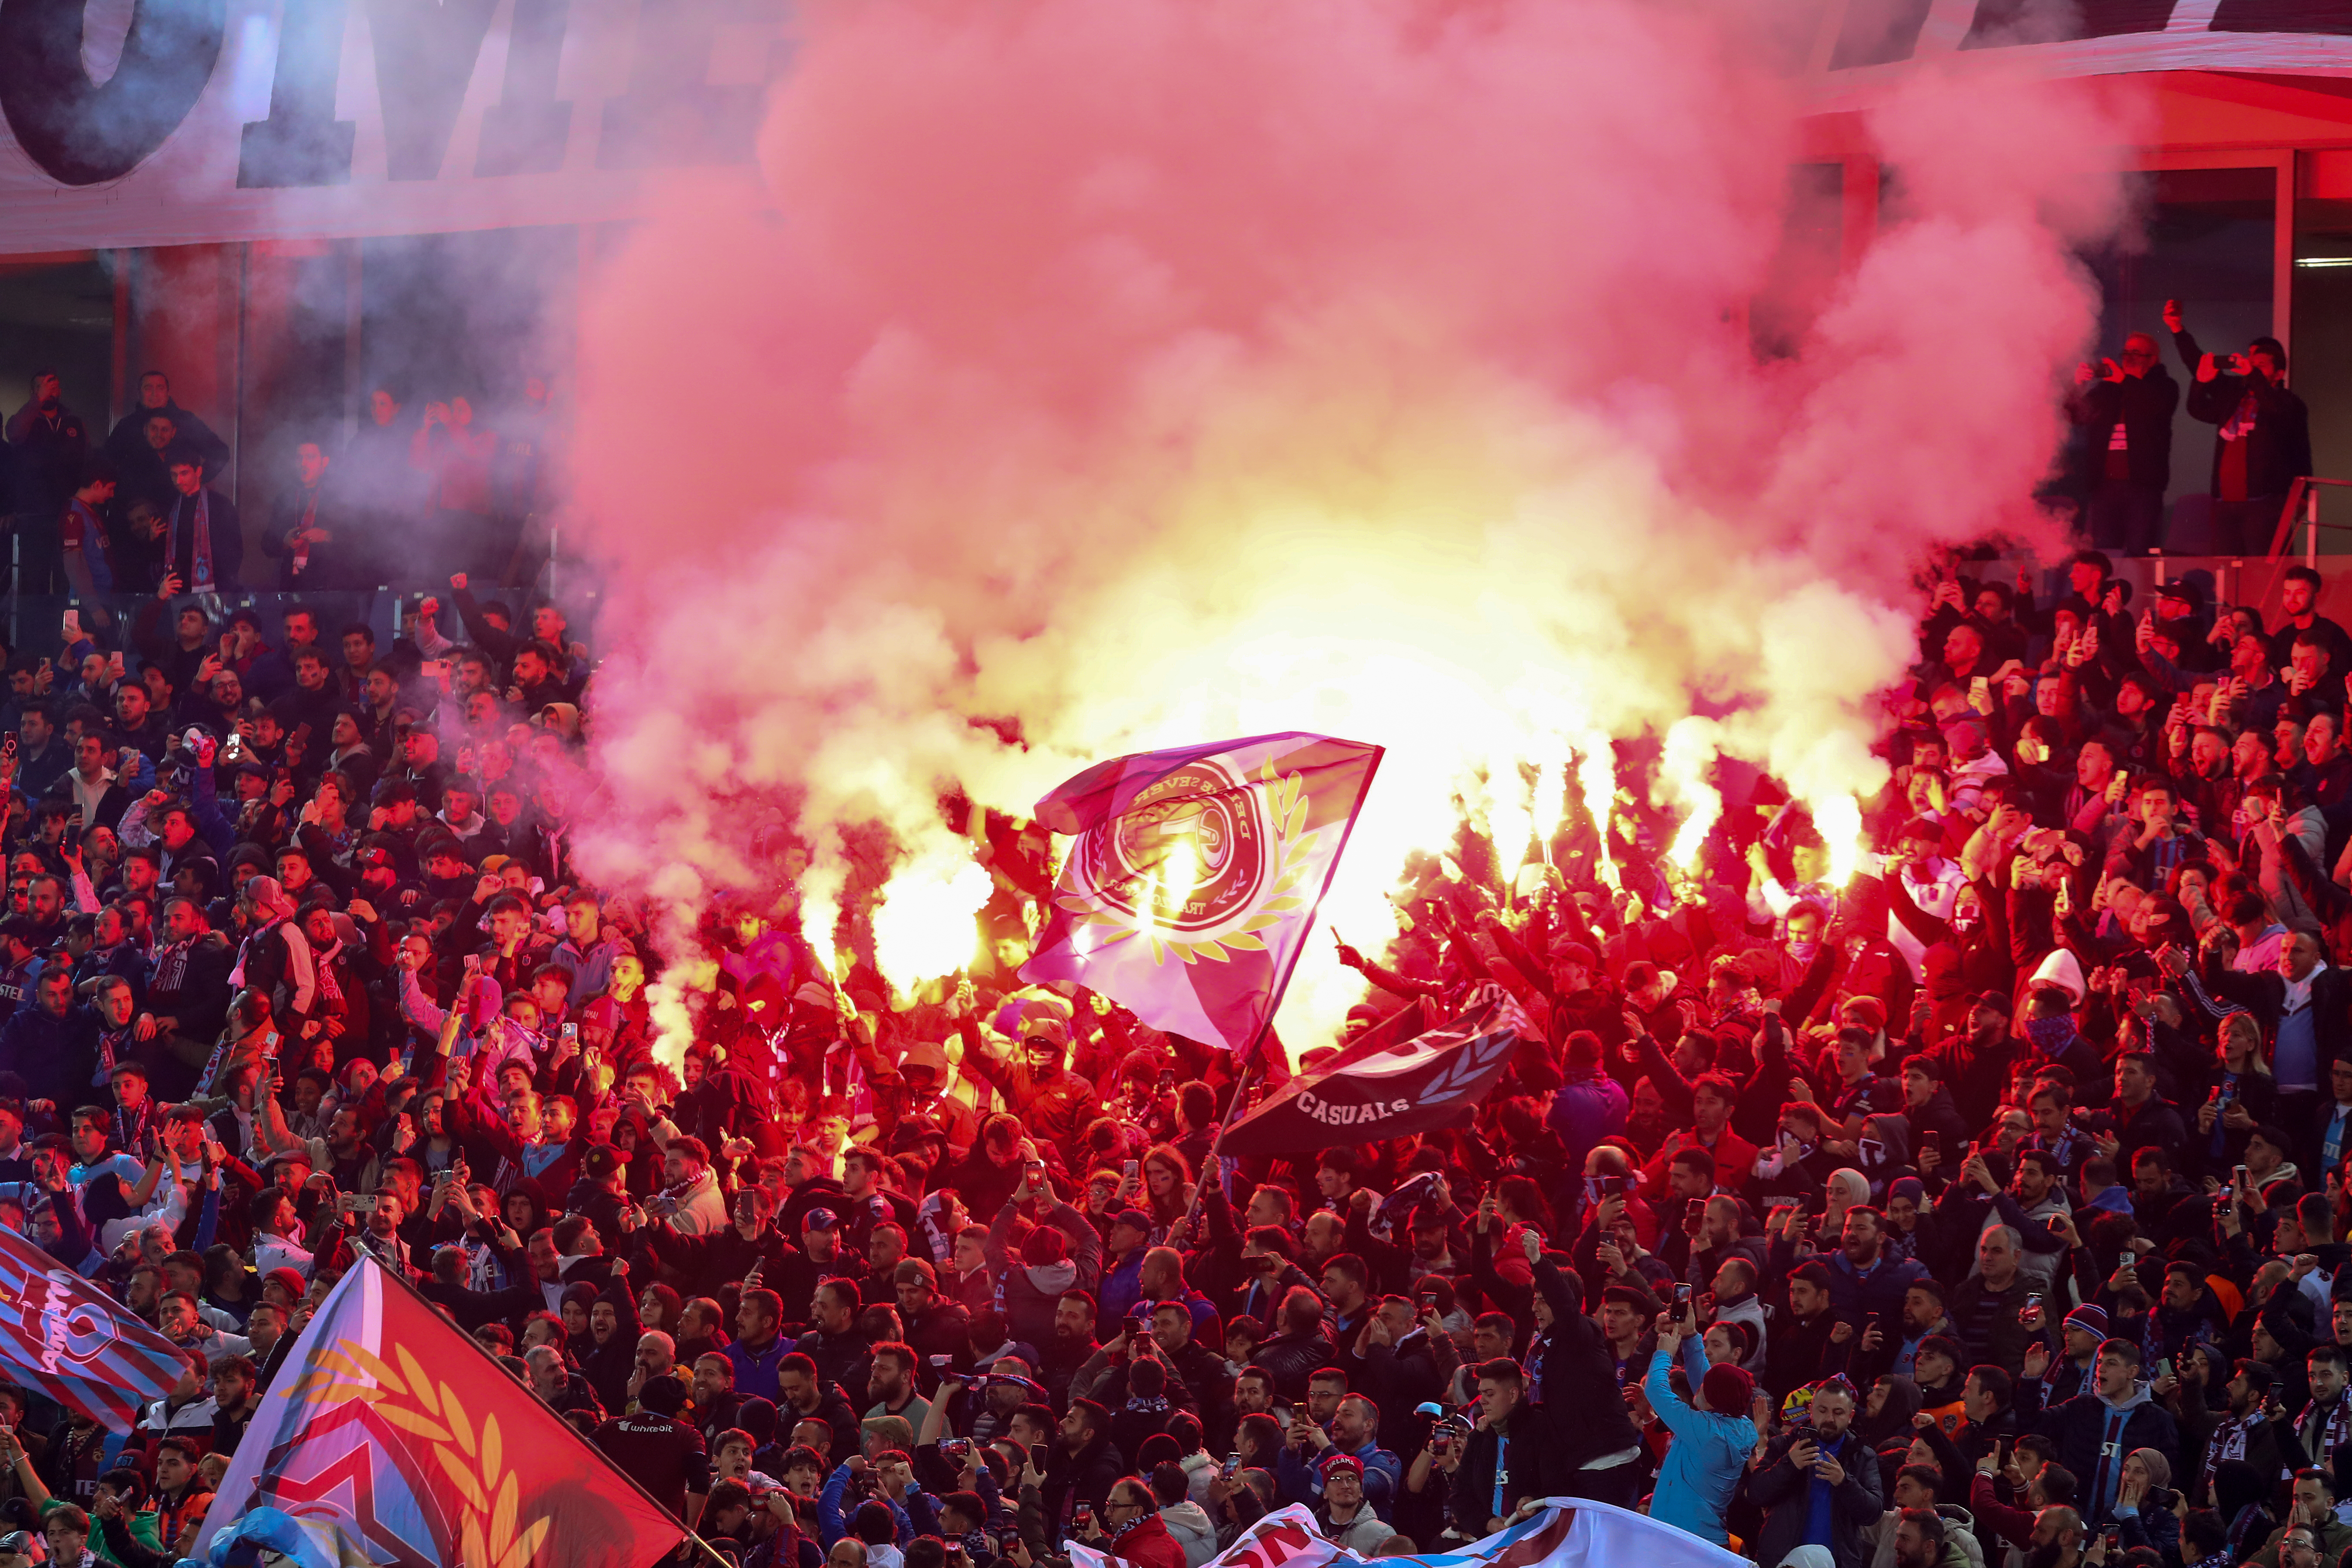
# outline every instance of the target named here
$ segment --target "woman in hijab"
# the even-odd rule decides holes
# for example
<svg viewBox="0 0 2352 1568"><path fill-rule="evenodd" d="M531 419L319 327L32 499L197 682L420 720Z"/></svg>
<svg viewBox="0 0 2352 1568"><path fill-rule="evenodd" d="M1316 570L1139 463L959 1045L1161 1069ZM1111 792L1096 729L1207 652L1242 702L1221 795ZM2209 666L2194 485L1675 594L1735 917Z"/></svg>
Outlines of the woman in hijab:
<svg viewBox="0 0 2352 1568"><path fill-rule="evenodd" d="M2126 1549L2149 1546L2170 1561L2179 1542L2179 1520L2170 1505L2171 1462L2160 1450L2143 1447L2130 1451L2120 1468L2117 1495L2112 1513Z"/></svg>
<svg viewBox="0 0 2352 1568"><path fill-rule="evenodd" d="M1851 1167L1840 1167L1831 1172L1825 1184L1826 1207L1818 1226L1818 1235L1832 1239L1842 1234L1846 1212L1851 1208L1869 1205L1871 1202L1871 1183L1864 1173Z"/></svg>

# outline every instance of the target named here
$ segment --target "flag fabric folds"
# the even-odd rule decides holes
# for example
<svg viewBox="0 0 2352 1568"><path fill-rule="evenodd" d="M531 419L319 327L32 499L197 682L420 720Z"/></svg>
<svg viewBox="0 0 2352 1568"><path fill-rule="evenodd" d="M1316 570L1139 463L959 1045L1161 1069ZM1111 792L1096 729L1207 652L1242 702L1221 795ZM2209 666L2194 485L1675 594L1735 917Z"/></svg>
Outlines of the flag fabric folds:
<svg viewBox="0 0 2352 1568"><path fill-rule="evenodd" d="M372 1564L415 1568L641 1568L671 1552L687 1535L683 1526L426 1301L369 1258L360 1259L322 1302L259 1406L207 1513L196 1555L257 1510L278 1509L318 1540L333 1542L346 1568Z"/></svg>
<svg viewBox="0 0 2352 1568"><path fill-rule="evenodd" d="M1307 733L1287 732L1110 759L1070 779L1038 803L1036 819L1052 831L1074 837L1046 925L1021 974L1030 982L1075 981L1122 1005L1154 1027L1247 1054L1270 1021L1382 754L1379 747Z"/></svg>
<svg viewBox="0 0 2352 1568"><path fill-rule="evenodd" d="M186 1364L185 1355L167 1339L16 1233L0 1227L0 1361L12 1379L115 1431L132 1426L149 1404L172 1393Z"/></svg>
<svg viewBox="0 0 2352 1568"><path fill-rule="evenodd" d="M1754 1568L1745 1559L1671 1525L1610 1505L1572 1499L1551 1499L1495 1534L1453 1550L1379 1561L1408 1563L1425 1568L1607 1568L1612 1564L1642 1563L1646 1568ZM1307 1507L1293 1504L1263 1516L1203 1568L1369 1568L1368 1560L1328 1539ZM1067 1551L1075 1568L1118 1568L1118 1561L1091 1546L1073 1542Z"/></svg>
<svg viewBox="0 0 2352 1568"><path fill-rule="evenodd" d="M1460 1016L1406 1037L1378 1028L1306 1077L1295 1080L1228 1129L1222 1152L1240 1157L1316 1150L1436 1130L1465 1119L1509 1064L1521 1041L1540 1040L1540 1032L1503 988L1490 982L1474 988Z"/></svg>

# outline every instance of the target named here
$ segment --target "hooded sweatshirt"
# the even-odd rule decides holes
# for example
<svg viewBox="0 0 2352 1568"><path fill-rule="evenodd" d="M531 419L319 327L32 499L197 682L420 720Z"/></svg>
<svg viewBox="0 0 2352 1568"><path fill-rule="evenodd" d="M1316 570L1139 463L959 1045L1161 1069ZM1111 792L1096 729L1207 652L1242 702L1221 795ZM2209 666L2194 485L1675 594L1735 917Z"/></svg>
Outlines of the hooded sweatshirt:
<svg viewBox="0 0 2352 1568"><path fill-rule="evenodd" d="M1758 1435L1753 1422L1745 1415L1730 1415L1698 1409L1675 1394L1668 1381L1672 1357L1661 1350L1654 1353L1643 1388L1651 1405L1674 1436L1660 1467L1651 1506L1651 1516L1720 1546L1728 1544L1723 1514L1738 1486Z"/></svg>

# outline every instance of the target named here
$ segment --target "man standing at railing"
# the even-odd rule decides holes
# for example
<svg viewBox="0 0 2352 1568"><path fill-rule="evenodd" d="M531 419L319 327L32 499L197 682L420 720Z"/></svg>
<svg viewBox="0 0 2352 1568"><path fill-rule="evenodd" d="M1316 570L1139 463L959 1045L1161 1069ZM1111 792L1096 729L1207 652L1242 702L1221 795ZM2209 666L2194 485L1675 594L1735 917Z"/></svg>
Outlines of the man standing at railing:
<svg viewBox="0 0 2352 1568"><path fill-rule="evenodd" d="M2221 358L2202 352L2188 331L2178 300L2167 300L2163 318L2183 359L2196 374L2186 402L2190 416L2219 426L2210 485L2214 549L2221 554L2250 554L2268 551L2286 495L2295 479L2312 473L2307 409L2302 399L2284 385L2287 354L2276 338L2256 336L2244 352Z"/></svg>

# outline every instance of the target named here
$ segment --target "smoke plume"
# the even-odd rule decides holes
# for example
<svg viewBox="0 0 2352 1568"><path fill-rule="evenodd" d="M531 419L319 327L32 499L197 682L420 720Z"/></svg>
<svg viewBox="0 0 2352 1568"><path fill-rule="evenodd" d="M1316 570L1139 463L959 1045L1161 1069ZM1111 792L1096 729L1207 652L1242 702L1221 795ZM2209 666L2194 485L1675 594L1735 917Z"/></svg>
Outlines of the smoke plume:
<svg viewBox="0 0 2352 1568"><path fill-rule="evenodd" d="M1350 942L1377 946L1404 853L1446 846L1465 816L1518 840L1554 819L1571 758L1590 795L1610 736L1664 735L1700 701L1721 720L1684 725L1663 771L1687 808L1712 810L1702 778L1716 747L1766 765L1834 821L1880 780L1865 707L1910 658L1910 573L1934 549L1989 532L2047 536L2026 498L2058 445L2060 379L2095 324L2096 293L2069 250L2116 225L2117 184L2097 169L2125 129L2073 87L1969 75L1917 79L1867 116L1901 209L1842 281L1794 357L1759 361L1745 323L1779 247L1800 107L1746 25L1700 5L1538 0L872 0L817 8L761 142L774 215L722 209L686 190L597 285L583 336L583 490L612 580L597 743L609 788L593 863L669 910L674 947L715 897L772 893L783 829L814 850L803 887L813 936L851 884L844 826L890 845L893 980L961 965L980 893L939 806L945 790L1019 813L1075 768L1118 752L1282 729L1318 730L1391 748L1327 912ZM1293 1048L1332 1023L1353 984L1312 944L1284 1017Z"/></svg>

